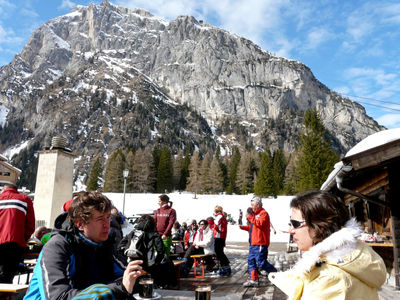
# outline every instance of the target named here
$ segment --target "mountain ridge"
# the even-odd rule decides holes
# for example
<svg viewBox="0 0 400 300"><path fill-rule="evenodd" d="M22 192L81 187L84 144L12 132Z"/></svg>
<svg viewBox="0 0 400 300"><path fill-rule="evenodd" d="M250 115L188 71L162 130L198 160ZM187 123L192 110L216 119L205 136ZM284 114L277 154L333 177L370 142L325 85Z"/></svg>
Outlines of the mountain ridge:
<svg viewBox="0 0 400 300"><path fill-rule="evenodd" d="M336 149L342 153L367 136L384 128L368 116L362 106L331 91L314 77L310 69L300 62L272 55L247 39L199 21L190 16L180 16L169 23L141 9L130 10L105 1L99 5L77 6L69 14L52 19L36 29L20 54L16 55L10 64L0 67L0 103L9 110L6 128L19 132L14 136L5 136L4 129L0 135L3 142L0 146L1 153L29 139L32 144L38 140L43 147L54 135L65 134L73 151L82 159L77 160L78 172L88 172L91 159L100 154L105 157L114 150L127 145L140 148L150 144L164 143L170 146L174 153L179 149L190 147L204 151L213 150L219 145L228 151L234 146L243 148L252 145L259 149L284 149L287 154L293 152L299 137L303 113L306 109L316 107Z"/></svg>

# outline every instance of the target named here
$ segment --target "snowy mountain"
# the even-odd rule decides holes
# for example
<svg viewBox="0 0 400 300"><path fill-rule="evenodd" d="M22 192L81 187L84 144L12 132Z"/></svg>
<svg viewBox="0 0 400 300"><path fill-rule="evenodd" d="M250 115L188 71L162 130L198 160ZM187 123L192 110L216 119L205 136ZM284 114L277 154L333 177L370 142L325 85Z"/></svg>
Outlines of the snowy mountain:
<svg viewBox="0 0 400 300"><path fill-rule="evenodd" d="M76 177L87 172L93 158L100 154L106 157L115 149L131 146L137 148L159 143L167 145L174 151L190 146L204 150L214 150L218 144L228 151L234 145L242 148L251 144L261 149L283 149L288 153L293 151L298 140L304 111L316 106L336 148L342 153L367 136L384 128L367 115L363 107L331 91L314 77L309 68L299 62L271 55L246 39L198 21L194 17L182 16L169 23L139 9L131 10L104 2L99 5L77 6L68 14L51 20L37 29L21 52L10 64L0 67L0 153L10 154L24 145L29 149L47 147L52 136L63 134L68 140L68 145L77 156Z"/></svg>

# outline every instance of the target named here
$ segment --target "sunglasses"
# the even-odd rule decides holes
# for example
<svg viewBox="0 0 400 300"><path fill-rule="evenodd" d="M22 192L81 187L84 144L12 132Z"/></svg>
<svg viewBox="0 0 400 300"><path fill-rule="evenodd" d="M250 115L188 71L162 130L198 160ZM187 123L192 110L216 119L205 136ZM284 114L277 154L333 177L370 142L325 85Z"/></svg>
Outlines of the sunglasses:
<svg viewBox="0 0 400 300"><path fill-rule="evenodd" d="M201 223L198 225L207 225L205 223Z"/></svg>
<svg viewBox="0 0 400 300"><path fill-rule="evenodd" d="M300 228L306 225L306 221L304 220L301 221L297 220L290 219L290 221L289 226L293 227L295 229Z"/></svg>

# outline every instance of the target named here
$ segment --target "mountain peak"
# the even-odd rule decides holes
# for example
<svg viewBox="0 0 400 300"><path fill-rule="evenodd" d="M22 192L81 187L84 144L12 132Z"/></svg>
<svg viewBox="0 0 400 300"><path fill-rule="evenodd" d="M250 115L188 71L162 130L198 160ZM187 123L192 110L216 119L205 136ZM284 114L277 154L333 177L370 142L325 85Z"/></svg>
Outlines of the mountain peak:
<svg viewBox="0 0 400 300"><path fill-rule="evenodd" d="M316 107L336 148L343 153L366 136L383 128L367 115L363 107L331 91L314 77L310 69L300 62L273 56L248 40L213 26L203 24L191 16L181 16L169 23L141 9L130 10L105 1L98 5L77 6L68 14L52 20L35 30L22 52L10 64L0 68L0 103L8 109L7 124L19 125L23 130L12 138L3 136L4 142L0 147L0 152L27 141L40 142L49 136L66 132L72 149L81 157L83 170L90 164L90 159L101 153L111 153L114 149L128 145L140 148L157 143L169 144L174 151L190 146L205 150L215 149L217 145L229 148L234 146L243 147L251 145L261 149L283 149L288 153L293 151L298 141L304 110Z"/></svg>

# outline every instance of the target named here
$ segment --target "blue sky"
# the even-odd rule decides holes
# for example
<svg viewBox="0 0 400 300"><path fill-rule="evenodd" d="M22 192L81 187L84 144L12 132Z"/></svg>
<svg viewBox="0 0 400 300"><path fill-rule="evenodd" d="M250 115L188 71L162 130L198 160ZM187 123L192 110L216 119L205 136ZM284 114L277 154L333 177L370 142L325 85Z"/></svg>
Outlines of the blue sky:
<svg viewBox="0 0 400 300"><path fill-rule="evenodd" d="M178 15L191 15L209 24L220 27L249 39L271 53L300 61L310 68L318 80L330 88L363 105L369 115L388 128L400 127L400 57L399 53L400 43L400 5L399 1L318 0L136 0L112 0L111 3L130 8L143 8L168 21L175 19ZM16 53L20 53L35 28L50 19L69 12L76 4L87 5L92 2L97 4L102 1L56 0L0 0L0 65L8 64Z"/></svg>

